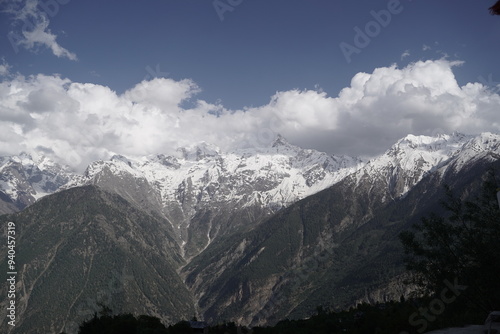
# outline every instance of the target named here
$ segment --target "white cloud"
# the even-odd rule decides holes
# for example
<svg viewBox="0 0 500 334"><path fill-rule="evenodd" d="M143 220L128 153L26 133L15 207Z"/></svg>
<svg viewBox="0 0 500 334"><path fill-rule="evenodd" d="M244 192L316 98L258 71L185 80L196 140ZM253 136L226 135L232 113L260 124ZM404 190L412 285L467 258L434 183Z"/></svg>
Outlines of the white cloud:
<svg viewBox="0 0 500 334"><path fill-rule="evenodd" d="M15 48L22 46L29 50L36 50L37 47L42 46L48 47L55 56L67 58L71 60L77 60L76 54L69 51L58 44L56 35L52 33L49 27L50 21L48 17L56 15L59 9L59 4L55 3L57 7L49 7L47 4L41 3L37 0L6 0L4 4L6 9L4 11L12 15L15 26L20 26L20 31L11 31L8 37ZM43 10L45 7L46 11Z"/></svg>
<svg viewBox="0 0 500 334"><path fill-rule="evenodd" d="M371 73L358 73L352 79L350 86L345 88L335 98L322 91L308 90L296 90L277 92L266 105L242 110L228 110L221 105L194 99L199 87L190 80L177 81L163 78L144 81L120 95L107 87L89 83L78 83L55 76L11 77L0 83L0 155L16 154L22 151L47 153L81 170L92 160L106 158L115 153L133 156L140 156L157 153L175 154L176 148L204 141L215 144L226 150L230 148L268 145L280 133L299 146L313 148L335 154L363 155L368 156L381 153L398 139L410 133L431 135L440 132L462 131L468 133L477 133L485 131L500 132L499 110L500 96L480 83L470 83L460 88L453 73L453 67L462 63L443 60L415 62L403 68L393 66L377 68ZM189 109L182 105L195 105Z"/></svg>
<svg viewBox="0 0 500 334"><path fill-rule="evenodd" d="M0 77L6 77L10 75L10 70L11 66L2 58L2 64L0 64Z"/></svg>
<svg viewBox="0 0 500 334"><path fill-rule="evenodd" d="M402 54L401 56L401 60L402 60L407 57L411 55L410 54L409 50L405 50Z"/></svg>

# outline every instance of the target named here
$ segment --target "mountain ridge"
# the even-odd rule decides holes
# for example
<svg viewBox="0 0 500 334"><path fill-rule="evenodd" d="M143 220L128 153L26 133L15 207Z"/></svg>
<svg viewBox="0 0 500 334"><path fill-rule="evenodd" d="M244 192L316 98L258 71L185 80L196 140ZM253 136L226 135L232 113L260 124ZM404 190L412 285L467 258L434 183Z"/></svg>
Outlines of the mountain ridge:
<svg viewBox="0 0 500 334"><path fill-rule="evenodd" d="M454 133L450 135L424 136L408 135L398 141L383 154L367 161L346 156L333 156L313 150L300 148L289 143L280 135L267 147L242 149L224 152L214 145L204 142L179 149L177 157L159 154L136 158L114 155L108 160L99 160L91 163L83 174L74 173L68 167L59 165L42 156L34 158L27 154L0 158L0 213L12 213L32 204L39 198L64 189L93 184L120 195L141 209L165 217L176 232L176 238L187 258L191 258L206 248L214 239L227 233L233 233L242 228L252 228L279 210L347 179L353 188L368 183L386 187L385 195L377 200L388 201L403 196L428 173L437 169L463 150L469 150L462 162L457 161L455 169L479 152L498 148L499 135L486 133L476 136ZM364 190L370 195L370 187Z"/></svg>
<svg viewBox="0 0 500 334"><path fill-rule="evenodd" d="M14 221L19 226L21 263L28 279L21 282L27 318L24 329L39 322L47 326L55 320L37 316L49 300L52 280L64 288L67 311L58 311L57 319L67 319L69 312L78 316L80 310L67 300L80 293L69 285L68 272L76 279L78 270L89 267L90 254L117 273L115 278L95 273L89 279L89 287L99 287L109 279L116 281L121 295L113 304L117 311L130 310L132 300L143 302L146 312L171 322L175 317L189 318L194 314L210 322L229 320L248 325L271 324L281 319L307 317L319 305L330 307L348 307L359 301L373 302L394 300L409 293L411 288L404 285L404 271L397 234L429 212L437 209L444 183L450 184L462 194L474 194L491 166L500 167L500 135L484 133L475 137L456 134L431 137L410 135L400 140L382 155L371 160L329 187L275 210L240 199L226 202L213 200L231 194L230 186L239 187L236 178L242 178L246 173L231 175L233 171L247 171L250 165L264 168L249 175L269 176L242 189L258 193L272 190L273 180L285 181L296 176L290 172L294 166L310 166L309 159L326 172L333 160L313 151L298 149L285 142L261 150L266 154L260 155L251 150L235 159L226 159L210 146L207 152L193 148L186 159L157 155L141 160L118 156L91 164L87 174L77 176L91 183L60 190L41 198L20 212L1 218ZM158 175L148 176L136 166L161 166L160 172L174 173L181 170L191 177L181 177L166 211L157 183ZM31 168L23 172L21 162L2 159L1 170L17 171L27 182L42 169ZM163 304L148 287L159 290L166 300L170 294L179 302L174 310ZM91 288L82 293L92 302L86 308L86 315L96 310L97 301ZM130 282L125 276L147 281L146 286ZM34 297L29 299L30 291L47 291ZM85 240L94 240L89 251ZM143 262L133 254L138 254L148 260ZM147 303L141 291L147 291ZM103 289L115 293L116 288Z"/></svg>
<svg viewBox="0 0 500 334"><path fill-rule="evenodd" d="M68 166L60 165L41 155L34 158L26 153L22 153L17 156L8 156L0 157L0 191L14 203L21 196L11 191L16 188L16 184L10 184L6 176L9 172L9 165L17 164L26 175L23 181L29 181L31 187L27 193L33 197L24 206L31 204L38 199L60 189L64 189L85 184L105 165L114 167L116 172L124 169L138 177L145 177L154 182L158 182L158 178L150 169L146 173L137 168L155 164L174 169L180 169L182 165L178 162L209 160L224 155L235 159L239 157L246 158L258 155L283 155L290 154L296 167L305 167L309 164L319 170L309 169L302 175L308 188L314 185L319 181L312 176L325 177L314 163L322 163L329 172L340 172L327 182L296 196L290 203L297 199L302 198L323 189L367 165L372 165L376 168L387 163L391 156L396 157L398 152L404 152L417 149L421 152L434 153L441 149L443 154L436 156L428 155L431 161L429 165L433 167L448 159L468 141L478 137L454 132L452 135L422 136L408 135L399 140L383 154L377 157L367 160L345 156L336 156L308 149L302 149L287 142L280 134L268 147L260 148L246 149L224 152L214 145L203 142L199 144L178 149L179 156L167 156L163 154L150 155L137 159L126 157L122 155L114 155L108 160L98 160L90 164L82 174L72 171ZM493 138L497 135L486 133L479 136L488 135ZM40 182L36 178L44 178L45 184ZM193 163L192 168L203 168ZM51 176L58 181L46 179ZM168 197L168 193L164 192L163 197ZM262 164L254 167L263 167ZM286 198L281 202L286 203Z"/></svg>
<svg viewBox="0 0 500 334"><path fill-rule="evenodd" d="M261 221L281 208L330 186L361 166L361 160L344 156L331 156L324 153L297 147L289 144L283 137L279 136L269 147L250 149L241 149L225 153L213 145L203 143L180 149L178 156L154 155L135 159L117 155L106 161L101 160L91 163L83 174L70 174L60 166L64 177L55 191L93 184L120 195L144 210L158 214L167 219L177 232L176 237L187 258L192 257L205 248L220 234L230 233L249 224ZM12 199L28 191L32 196L28 200L16 206L21 209L32 203L43 194L37 193L38 183L29 183L32 173L30 169L22 170L23 166L35 165L26 156L24 165L17 166L19 176L0 184L0 189ZM11 190L21 183L27 184L16 192ZM5 163L0 168L0 172L8 170L9 165ZM236 217L247 217L244 221ZM15 160L16 156L5 160Z"/></svg>
<svg viewBox="0 0 500 334"><path fill-rule="evenodd" d="M215 322L222 318L229 318L253 325L265 325L287 317L298 318L308 317L318 305L332 308L353 306L357 302L384 302L410 296L411 288L404 284L405 278L401 247L397 235L431 212L442 213L439 203L445 195L443 185L448 184L462 198L476 193L492 167L500 169L500 160L483 151L460 168L456 168L458 162L470 156L469 148L476 147L477 141L467 140L463 150L457 153L449 160L423 176L410 191L390 200L383 200L394 190L387 187L387 182L373 182L369 178L357 179L354 174L329 188L302 200L279 212L261 225L237 238L223 240L212 245L184 268L185 281L199 299L199 304L206 318ZM491 145L479 147L500 150L498 137L484 136L479 143L495 139ZM230 266L226 270L218 258L230 258Z"/></svg>

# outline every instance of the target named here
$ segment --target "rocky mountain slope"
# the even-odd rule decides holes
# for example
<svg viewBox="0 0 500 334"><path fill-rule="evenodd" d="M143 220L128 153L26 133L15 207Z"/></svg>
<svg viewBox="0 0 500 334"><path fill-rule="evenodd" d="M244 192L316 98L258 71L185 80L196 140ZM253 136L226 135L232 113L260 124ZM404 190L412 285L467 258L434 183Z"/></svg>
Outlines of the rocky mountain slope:
<svg viewBox="0 0 500 334"><path fill-rule="evenodd" d="M154 156L134 160L119 156L91 164L83 175L54 171L50 175L69 178L51 195L45 196L19 213L2 217L2 223L12 219L19 228L20 262L23 266L19 288L23 330L39 325L51 332L58 333L64 324L95 311L101 298L117 312L135 311L159 316L166 321L190 318L195 314L208 321L232 320L242 324L266 324L288 317L304 317L314 312L317 306L344 307L360 301L383 301L398 298L412 290L405 283L398 233L431 211L439 211L443 184L448 184L459 193L472 194L478 189L490 167L500 171L500 135L485 133L478 136L456 134L431 137L409 135L399 141L384 154L363 164L357 159L337 157L294 147L279 137L271 147L225 153L210 145L201 145L179 151L179 157ZM18 209L14 194L20 194L13 180L26 180L28 192L33 199L52 188L41 186L54 178L44 177L37 183L29 176L47 170L39 167L23 171L31 159L20 160L2 158L2 189L6 204ZM53 302L53 291L63 291L61 306L54 310L56 315L45 316L43 310ZM5 260L6 248L2 245L0 262Z"/></svg>
<svg viewBox="0 0 500 334"><path fill-rule="evenodd" d="M168 323L196 313L195 304L191 294L177 274L177 269L185 264L179 247L174 239L171 226L165 221L137 209L117 195L102 191L94 186L84 186L53 194L42 199L20 213L1 217L2 226L11 220L16 224L16 266L17 270L16 299L16 322L15 333L77 333L78 325L100 310L100 305L105 305L115 311L154 315ZM8 298L2 298L0 316L6 320ZM7 333L10 328L3 319L1 333ZM0 266L7 268L7 256L1 256ZM1 295L7 296L6 285L2 284Z"/></svg>
<svg viewBox="0 0 500 334"><path fill-rule="evenodd" d="M254 325L272 322L289 317L307 317L318 306L347 307L359 301L380 302L397 299L412 290L406 283L398 234L432 211L440 212L439 202L444 196L443 185L447 184L458 194L470 195L477 192L491 168L500 173L500 160L494 155L500 152L500 136L485 134L474 138L452 136L439 138L432 143L426 138L407 137L399 142L381 157L370 162L365 167L326 190L302 200L278 213L266 222L250 232L214 243L185 267L182 272L188 285L199 301L199 305L207 320L214 321L223 318L235 319L239 322ZM421 162L427 151L436 157L434 166ZM415 167L428 169L423 171Z"/></svg>
<svg viewBox="0 0 500 334"><path fill-rule="evenodd" d="M4 182L0 184L0 189L18 208L22 208L36 199L56 190L92 184L119 195L146 211L161 215L168 220L176 232L175 238L181 246L185 257L189 258L199 253L220 235L231 233L241 228L250 228L281 208L330 186L361 167L362 160L344 156L332 156L312 150L301 149L286 142L279 136L270 147L239 150L227 153L222 152L216 147L205 143L192 147L179 149L178 157L161 155L132 159L121 156L114 156L108 161L96 161L89 166L83 175L71 174L61 167L53 164L50 169L34 161L28 156L4 158L3 176ZM14 168L16 173L10 173Z"/></svg>

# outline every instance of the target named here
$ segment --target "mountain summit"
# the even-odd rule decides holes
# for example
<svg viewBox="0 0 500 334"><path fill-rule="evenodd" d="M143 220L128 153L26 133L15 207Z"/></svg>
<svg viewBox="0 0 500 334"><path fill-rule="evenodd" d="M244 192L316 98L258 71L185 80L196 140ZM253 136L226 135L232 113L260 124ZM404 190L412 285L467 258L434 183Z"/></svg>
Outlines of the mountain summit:
<svg viewBox="0 0 500 334"><path fill-rule="evenodd" d="M286 139L280 134L278 134L276 139L273 142L271 146L273 147L284 146L290 146L290 145Z"/></svg>

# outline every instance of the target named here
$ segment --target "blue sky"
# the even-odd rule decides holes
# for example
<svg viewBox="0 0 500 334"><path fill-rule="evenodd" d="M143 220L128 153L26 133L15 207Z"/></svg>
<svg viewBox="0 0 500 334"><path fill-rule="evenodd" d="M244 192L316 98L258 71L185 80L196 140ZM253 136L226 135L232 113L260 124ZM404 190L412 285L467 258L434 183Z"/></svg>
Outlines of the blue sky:
<svg viewBox="0 0 500 334"><path fill-rule="evenodd" d="M450 69L458 87L477 82L484 86L484 94L495 95L500 77L498 62L500 51L500 17L490 16L488 9L495 1L375 0L350 1L304 0L147 0L143 1L105 0L4 0L0 6L0 47L4 87L10 87L10 93L3 94L4 108L12 92L13 82L37 81L42 86L42 79L28 79L42 75L60 79L62 89L70 95L68 85L91 84L108 89L120 97L145 80L154 83L154 77L167 78L174 86L186 78L191 84L176 106L186 110L200 105L200 100L213 106L197 112L234 114L237 110L260 110L275 106L278 93L283 99L297 93L302 99L311 96L311 101L335 99L345 87L349 88L354 77L361 73L374 74L374 69L383 68L388 74L393 64L397 70L409 69L417 63L439 62L443 71L431 70L432 75L440 76ZM336 126L320 129L321 138L313 138L314 126L295 134L287 124L282 130L293 143L327 151L368 155L377 151L374 147L365 149L347 146L327 146L322 138L348 143L350 138L331 135ZM455 130L447 122L427 131L416 127L408 129L416 134L431 134L439 129L446 131ZM405 132L395 131L392 137L375 141L382 151L391 140ZM358 50L347 57L340 47L348 44ZM307 123L307 108L314 106L303 100L305 121L298 118L293 121ZM225 143L225 139L201 135L195 140L213 140ZM19 124L22 138L35 130ZM5 127L15 128L7 114L2 115ZM24 150L44 149L30 146L27 139ZM3 153L13 150L6 148L9 144L5 138ZM183 144L188 140L176 142L170 145ZM289 119L280 116L281 121L287 123ZM117 147L104 150L115 152ZM158 147L149 147L148 152Z"/></svg>
<svg viewBox="0 0 500 334"><path fill-rule="evenodd" d="M19 21L15 27L9 14L2 15L2 29L0 49L6 61L23 74L58 73L75 81L103 84L119 92L129 89L149 75L167 76L177 79L192 78L203 90L200 97L212 102L220 99L230 109L266 104L275 92L294 88L311 89L318 85L330 94L335 95L349 83L354 74L394 63L405 65L410 61L441 58L445 53L452 59L464 60L467 64L456 73L462 83L491 75L500 82L500 69L494 65L500 54L500 19L488 14L489 1L466 1L400 0L401 13L392 16L391 20L360 54L353 54L352 61L348 64L339 46L342 41L354 45L354 26L362 28L373 19L370 12L387 9L389 1L245 0L234 7L224 1L233 11L221 9L223 21L221 21L212 1L188 0L179 1L165 0L128 1L119 0L61 1L39 1L52 8L49 28L57 37L57 43L79 57L77 61L55 57L48 48L40 47L34 53L19 46L17 54L6 36L9 31L19 31ZM401 60L401 56L407 49L411 55ZM424 44L432 48L423 51Z"/></svg>

